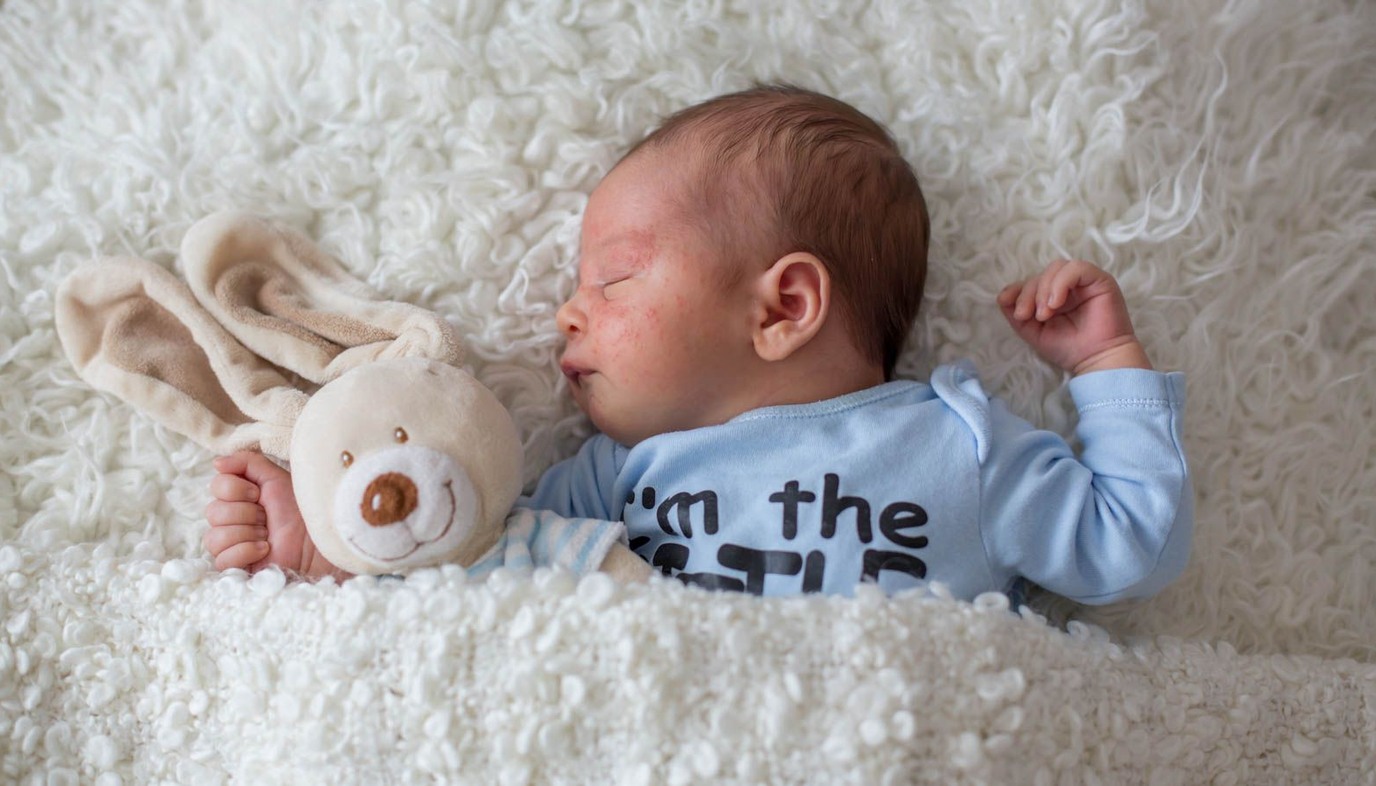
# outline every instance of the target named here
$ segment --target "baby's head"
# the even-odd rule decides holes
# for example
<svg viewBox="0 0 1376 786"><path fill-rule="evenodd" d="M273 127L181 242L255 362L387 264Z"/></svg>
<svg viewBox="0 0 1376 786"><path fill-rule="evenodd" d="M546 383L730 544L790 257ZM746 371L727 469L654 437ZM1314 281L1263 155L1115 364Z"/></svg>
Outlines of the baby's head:
<svg viewBox="0 0 1376 786"><path fill-rule="evenodd" d="M762 87L709 100L673 115L620 161L592 194L584 217L578 290L560 309L557 323L569 342L562 364L577 402L601 430L625 445L657 434L715 424L761 406L815 401L867 387L888 378L918 309L925 277L928 219L918 181L885 129L844 102L792 87Z"/></svg>

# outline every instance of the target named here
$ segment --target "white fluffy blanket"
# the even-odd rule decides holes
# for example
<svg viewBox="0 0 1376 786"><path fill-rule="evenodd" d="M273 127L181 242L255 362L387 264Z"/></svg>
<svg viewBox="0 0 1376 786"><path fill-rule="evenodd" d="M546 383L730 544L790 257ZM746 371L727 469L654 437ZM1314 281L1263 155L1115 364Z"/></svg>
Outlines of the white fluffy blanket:
<svg viewBox="0 0 1376 786"><path fill-rule="evenodd" d="M0 6L0 782L363 783L430 781L485 783L916 782L1370 783L1376 768L1376 185L1376 6L1340 0L1264 4L1203 0L1005 0L626 3L619 0L310 3L6 0ZM206 453L82 385L63 359L52 328L53 289L66 272L96 254L133 253L170 266L184 229L216 208L247 208L297 225L383 292L446 313L469 339L474 370L515 413L526 442L529 481L588 433L559 383L554 308L573 284L578 220L587 193L624 147L670 110L756 80L788 80L840 95L888 124L921 174L935 220L929 295L903 374L965 355L1024 416L1068 434L1074 417L1060 378L1017 343L991 303L998 287L1061 254L1093 258L1118 274L1157 365L1189 373L1188 446L1198 492L1198 540L1187 575L1151 602L1091 612L1041 600L1042 614L1077 616L1067 632L989 599L754 599L660 584L628 590L557 574L471 587L451 568L397 580L285 586L282 575L209 572L199 544L210 469Z"/></svg>

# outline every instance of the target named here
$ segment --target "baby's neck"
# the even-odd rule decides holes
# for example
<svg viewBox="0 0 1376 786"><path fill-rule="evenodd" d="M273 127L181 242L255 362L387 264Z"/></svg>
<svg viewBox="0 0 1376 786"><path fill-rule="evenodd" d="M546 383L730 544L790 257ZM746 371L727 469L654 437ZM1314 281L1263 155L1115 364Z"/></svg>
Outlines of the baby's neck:
<svg viewBox="0 0 1376 786"><path fill-rule="evenodd" d="M882 368L832 368L810 369L800 367L757 368L754 374L742 374L730 390L723 390L721 396L715 398L712 408L692 428L708 427L723 424L743 414L768 407L817 403L877 386L885 382ZM622 435L611 434L613 439L628 447L633 447L637 441L628 441Z"/></svg>
<svg viewBox="0 0 1376 786"><path fill-rule="evenodd" d="M855 356L827 362L799 362L795 364L763 369L748 391L741 398L742 403L739 413L770 406L816 403L873 387L885 383L884 371L879 365L866 362Z"/></svg>

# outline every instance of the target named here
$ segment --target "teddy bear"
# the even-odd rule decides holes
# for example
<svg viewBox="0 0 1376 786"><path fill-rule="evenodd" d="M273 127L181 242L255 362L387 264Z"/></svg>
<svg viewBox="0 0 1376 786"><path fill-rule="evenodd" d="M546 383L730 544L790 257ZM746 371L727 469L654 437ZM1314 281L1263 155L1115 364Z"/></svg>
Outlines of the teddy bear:
<svg viewBox="0 0 1376 786"><path fill-rule="evenodd" d="M448 321L415 305L385 300L302 234L246 213L228 210L197 221L184 236L179 253L186 283L161 266L132 256L103 258L78 268L65 279L57 294L54 320L67 356L82 378L212 451L258 450L291 468L293 489L312 542L331 563L354 574L396 574L438 563L458 563L479 576L499 567L527 569L549 564L582 573L599 569L622 581L644 580L652 569L627 547L622 525L512 507L520 493L523 457L519 433L510 415L488 388L461 367L462 346Z"/></svg>

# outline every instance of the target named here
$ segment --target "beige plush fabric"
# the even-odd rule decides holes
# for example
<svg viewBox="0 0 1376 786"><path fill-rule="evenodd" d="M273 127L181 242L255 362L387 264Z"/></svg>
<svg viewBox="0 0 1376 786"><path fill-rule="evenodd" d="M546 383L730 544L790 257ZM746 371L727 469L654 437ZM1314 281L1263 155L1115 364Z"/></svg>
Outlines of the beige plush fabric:
<svg viewBox="0 0 1376 786"><path fill-rule="evenodd" d="M199 221L185 234L180 249L189 285L207 311L253 352L320 385L368 361L393 357L425 357L454 366L462 360L462 349L451 328L437 315L406 303L384 300L380 294L346 273L337 261L319 250L311 240L289 229L277 227L262 218L239 212L220 212Z"/></svg>
<svg viewBox="0 0 1376 786"><path fill-rule="evenodd" d="M502 403L474 376L452 365L421 358L398 358L365 364L321 388L304 408L294 430L290 460L295 497L314 544L331 563L352 573L386 574L402 572L416 566L446 562L472 565L498 541L521 487L522 448L518 430ZM407 514L374 517L389 488L411 498ZM353 457L347 466L338 459L346 451Z"/></svg>
<svg viewBox="0 0 1376 786"><path fill-rule="evenodd" d="M186 285L157 265L134 257L106 258L76 270L60 286L55 307L55 325L69 360L87 383L127 402L169 428L214 451L222 453L251 448L279 457L286 457L292 426L307 398L279 370L246 350L198 304Z"/></svg>
<svg viewBox="0 0 1376 786"><path fill-rule="evenodd" d="M219 212L199 221L188 230L181 245L181 259L190 287L156 264L134 257L107 257L76 269L59 287L54 322L69 359L88 384L119 397L171 429L218 453L254 448L281 459L287 458L292 427L310 392L348 370L381 358L420 356L453 365L463 356L454 330L438 315L405 303L384 300L300 234L244 212Z"/></svg>

